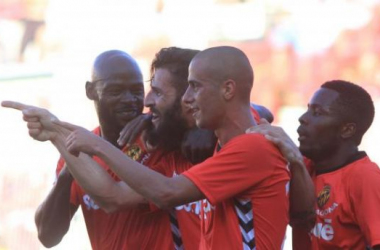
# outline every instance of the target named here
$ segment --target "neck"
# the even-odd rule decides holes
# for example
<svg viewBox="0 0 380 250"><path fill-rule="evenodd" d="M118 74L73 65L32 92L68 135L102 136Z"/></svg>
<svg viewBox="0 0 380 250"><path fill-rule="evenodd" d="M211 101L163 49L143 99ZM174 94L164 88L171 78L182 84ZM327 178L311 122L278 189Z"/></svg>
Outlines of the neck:
<svg viewBox="0 0 380 250"><path fill-rule="evenodd" d="M245 107L246 106L241 106L237 108L229 111L225 117L221 125L214 131L217 137L221 146L222 146L235 137L240 135L245 134L246 129L257 124L255 121L249 106Z"/></svg>
<svg viewBox="0 0 380 250"><path fill-rule="evenodd" d="M358 153L358 148L356 145L352 145L348 147L341 147L336 151L334 153L323 159L318 160L314 161L315 168L316 168L318 172L327 172L331 170L335 169L340 166L343 166Z"/></svg>
<svg viewBox="0 0 380 250"><path fill-rule="evenodd" d="M108 128L108 127L101 124L100 127L101 133L101 137L112 144L113 145L118 148L120 148L120 146L118 145L117 141L120 135L120 131L114 128Z"/></svg>

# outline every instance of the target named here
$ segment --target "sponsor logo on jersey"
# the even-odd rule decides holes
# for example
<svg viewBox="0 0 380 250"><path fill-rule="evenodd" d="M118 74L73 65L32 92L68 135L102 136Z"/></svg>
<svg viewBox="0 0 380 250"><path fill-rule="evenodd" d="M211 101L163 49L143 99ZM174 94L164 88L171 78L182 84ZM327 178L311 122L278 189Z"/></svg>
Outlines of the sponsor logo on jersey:
<svg viewBox="0 0 380 250"><path fill-rule="evenodd" d="M203 200L196 201L186 204L175 207L176 210L179 211L183 210L189 213L193 213L201 217L201 212L203 208L204 218L207 219L207 214L211 212L211 210L215 210L215 206L213 206L209 203L207 199L203 199Z"/></svg>
<svg viewBox="0 0 380 250"><path fill-rule="evenodd" d="M202 200L196 201L185 204L176 207L174 208L178 211L183 210L190 213L193 213L199 216L201 215L201 210L203 206L204 214L212 210L210 209L214 209L214 206L211 205L207 200L208 199L204 199ZM178 175L175 170L173 173L173 177L178 176Z"/></svg>
<svg viewBox="0 0 380 250"><path fill-rule="evenodd" d="M319 192L317 199L317 203L319 208L323 208L323 207L328 201L330 197L331 189L332 188L328 185L325 185L322 190L322 191Z"/></svg>
<svg viewBox="0 0 380 250"><path fill-rule="evenodd" d="M200 215L202 203L202 201L196 201L175 207L175 209L179 211L181 210L185 210L187 212L191 212L197 215Z"/></svg>
<svg viewBox="0 0 380 250"><path fill-rule="evenodd" d="M83 202L85 203L87 210L92 210L90 209L97 210L99 209L99 207L94 201L88 194L85 194L83 197Z"/></svg>
<svg viewBox="0 0 380 250"><path fill-rule="evenodd" d="M316 223L314 227L311 232L314 237L325 240L326 241L331 241L334 237L334 230L332 226L332 220L330 219L324 219L324 221L320 223Z"/></svg>
<svg viewBox="0 0 380 250"><path fill-rule="evenodd" d="M316 212L319 216L325 216L331 213L337 208L339 204L335 202L331 205L331 206L325 209L321 210L322 209L317 209Z"/></svg>

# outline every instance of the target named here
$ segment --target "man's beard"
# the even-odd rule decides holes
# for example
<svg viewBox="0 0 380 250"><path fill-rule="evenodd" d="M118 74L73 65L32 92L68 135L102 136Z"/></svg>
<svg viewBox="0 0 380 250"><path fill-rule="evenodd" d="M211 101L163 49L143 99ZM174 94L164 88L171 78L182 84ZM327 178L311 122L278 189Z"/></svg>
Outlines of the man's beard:
<svg viewBox="0 0 380 250"><path fill-rule="evenodd" d="M180 100L176 100L174 105L163 114L162 114L160 122L156 129L152 123L146 132L147 140L151 145L160 149L168 152L178 150L180 149L181 145L184 135L187 130L187 124L181 113L182 113L180 104Z"/></svg>

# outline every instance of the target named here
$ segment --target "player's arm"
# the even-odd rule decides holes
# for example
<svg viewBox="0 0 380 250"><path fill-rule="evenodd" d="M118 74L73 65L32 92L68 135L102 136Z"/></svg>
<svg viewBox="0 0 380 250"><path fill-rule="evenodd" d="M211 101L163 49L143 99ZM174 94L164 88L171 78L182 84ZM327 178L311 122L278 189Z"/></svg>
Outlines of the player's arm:
<svg viewBox="0 0 380 250"><path fill-rule="evenodd" d="M66 145L66 137L65 133L58 133L52 142L59 151L67 163L70 171L77 182L84 190L105 212L110 213L129 208L132 208L142 204L146 204L148 202L144 198L133 190L125 183L121 181L115 181L99 164L86 154L81 154L77 157L68 152ZM92 136L96 137L98 136L94 135Z"/></svg>
<svg viewBox="0 0 380 250"><path fill-rule="evenodd" d="M262 119L259 125L252 127L247 130L248 133L261 133L269 140L273 142L280 150L289 163L289 168L291 173L290 190L290 224L293 226L305 226L310 229L313 225L315 220L314 205L315 201L314 194L314 186L311 178L304 164L303 157L298 148L282 128L270 125L268 122Z"/></svg>
<svg viewBox="0 0 380 250"><path fill-rule="evenodd" d="M58 244L67 232L69 228L71 220L78 207L70 203L71 186L73 179L65 166L60 173L54 186L46 198L38 208L35 214L35 222L37 227L39 240L45 247L49 248Z"/></svg>
<svg viewBox="0 0 380 250"><path fill-rule="evenodd" d="M214 132L210 130L194 127L194 128L188 130L185 135L181 144L181 151L183 156L193 164L197 164L202 162L213 155L217 139Z"/></svg>
<svg viewBox="0 0 380 250"><path fill-rule="evenodd" d="M71 132L61 127L56 126L51 122L58 119L47 110L32 106L10 101L6 101L1 103L5 107L16 109L22 111L24 120L27 122L30 136L35 139L40 141L44 141L48 140L52 141L65 160L68 168L77 182L94 201L104 210L109 213L146 203L145 199L130 188L124 182L117 182L112 179L109 174L90 157L86 155L82 154L77 158L68 152L65 143L67 135Z"/></svg>
<svg viewBox="0 0 380 250"><path fill-rule="evenodd" d="M175 206L204 198L204 196L196 186L188 179L181 175L171 178L166 177L161 174L150 169L131 159L118 149L108 142L99 137L95 136L90 132L80 127L59 121L56 121L57 126L62 126L72 131L66 142L66 145L69 152L75 155L81 152L91 155L95 155L103 159L114 172L134 190L161 208L170 208Z"/></svg>

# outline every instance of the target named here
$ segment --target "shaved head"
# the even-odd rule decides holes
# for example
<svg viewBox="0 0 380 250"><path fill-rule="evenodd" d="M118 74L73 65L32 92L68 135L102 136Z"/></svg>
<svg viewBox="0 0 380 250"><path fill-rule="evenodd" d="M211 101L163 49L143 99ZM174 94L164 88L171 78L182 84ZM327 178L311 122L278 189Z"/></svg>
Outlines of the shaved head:
<svg viewBox="0 0 380 250"><path fill-rule="evenodd" d="M207 49L198 53L193 60L192 63L195 62L200 63L209 76L219 82L222 82L227 80L231 80L235 81L237 85L237 89L240 96L244 101L249 101L250 97L250 92L253 85L254 75L252 67L246 55L240 50L234 47L226 46L220 46Z"/></svg>
<svg viewBox="0 0 380 250"><path fill-rule="evenodd" d="M133 71L142 75L139 67L135 59L125 52L117 50L112 50L101 53L96 59L93 66L92 76L92 80L95 81L101 79L108 79L111 75L115 76L115 73L119 74L121 72L127 73Z"/></svg>

